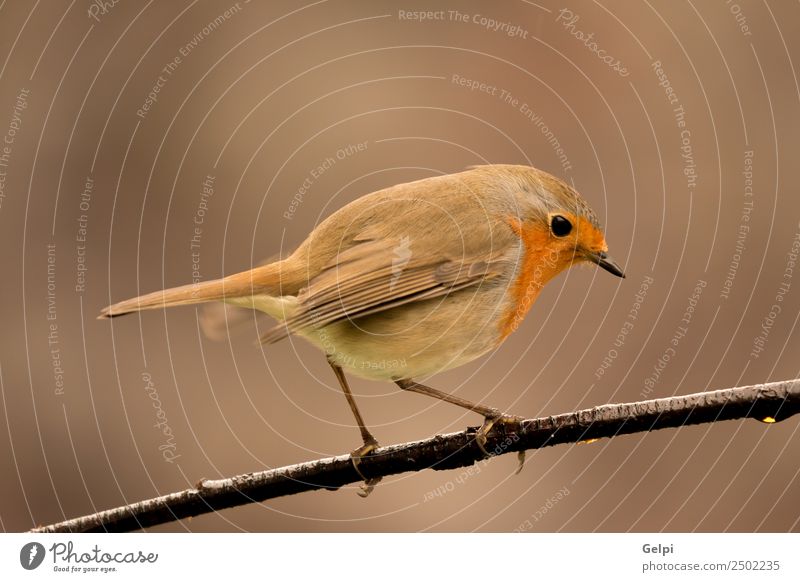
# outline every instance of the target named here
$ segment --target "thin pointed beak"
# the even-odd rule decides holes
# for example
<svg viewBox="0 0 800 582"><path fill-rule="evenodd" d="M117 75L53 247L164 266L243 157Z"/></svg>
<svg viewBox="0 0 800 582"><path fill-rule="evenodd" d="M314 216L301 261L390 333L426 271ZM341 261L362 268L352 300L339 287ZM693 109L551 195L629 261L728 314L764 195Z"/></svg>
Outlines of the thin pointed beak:
<svg viewBox="0 0 800 582"><path fill-rule="evenodd" d="M603 251L595 253L591 252L587 253L587 258L605 270L612 274L621 278L625 278L625 275L621 267Z"/></svg>

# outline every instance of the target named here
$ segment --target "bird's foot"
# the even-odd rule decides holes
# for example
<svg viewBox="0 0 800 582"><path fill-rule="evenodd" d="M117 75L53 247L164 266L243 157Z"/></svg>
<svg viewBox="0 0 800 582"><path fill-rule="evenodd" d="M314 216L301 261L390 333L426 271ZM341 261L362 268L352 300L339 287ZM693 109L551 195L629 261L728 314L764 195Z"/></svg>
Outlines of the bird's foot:
<svg viewBox="0 0 800 582"><path fill-rule="evenodd" d="M478 430L475 439L476 443L480 449L487 457L493 456L499 452L495 449L494 453L489 452L485 447L488 436L494 427L499 424L511 426L511 432L519 432L524 418L519 416L513 415L503 414L498 411L494 415L486 416L484 422ZM525 451L519 451L518 456L519 465L515 473L516 475L521 471L525 461Z"/></svg>
<svg viewBox="0 0 800 582"><path fill-rule="evenodd" d="M362 446L352 451L350 455L353 466L358 475L365 481L360 487L360 491L356 492L363 498L366 498L374 489L377 484L381 481L382 477L367 478L362 472L359 467L362 458L370 454L379 447L378 442L374 439L364 443Z"/></svg>

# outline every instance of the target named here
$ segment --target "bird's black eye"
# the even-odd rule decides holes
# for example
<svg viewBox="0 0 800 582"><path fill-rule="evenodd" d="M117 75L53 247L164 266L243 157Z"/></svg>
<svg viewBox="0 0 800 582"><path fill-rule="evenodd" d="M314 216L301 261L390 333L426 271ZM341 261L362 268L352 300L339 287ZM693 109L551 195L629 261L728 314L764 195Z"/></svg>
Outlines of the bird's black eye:
<svg viewBox="0 0 800 582"><path fill-rule="evenodd" d="M563 216L559 215L554 215L551 220L551 229L554 235L558 237L562 237L567 236L571 232L572 228L572 223L568 219Z"/></svg>

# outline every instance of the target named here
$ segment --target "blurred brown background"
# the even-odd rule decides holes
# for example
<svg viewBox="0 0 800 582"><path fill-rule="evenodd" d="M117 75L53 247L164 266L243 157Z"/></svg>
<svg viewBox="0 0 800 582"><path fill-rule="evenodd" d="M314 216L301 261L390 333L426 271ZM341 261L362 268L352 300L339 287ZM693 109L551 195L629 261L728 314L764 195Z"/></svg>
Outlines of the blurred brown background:
<svg viewBox="0 0 800 582"><path fill-rule="evenodd" d="M198 330L199 309L189 308L96 322L101 306L144 292L233 272L294 248L317 222L349 201L380 187L488 162L529 163L572 181L602 216L613 255L627 268L624 282L592 269L575 269L551 283L523 325L495 354L430 380L431 385L526 416L553 414L608 403L798 377L800 274L788 256L800 231L797 166L800 99L797 76L800 11L796 3L731 2L571 3L531 2L185 2L8 2L0 8L0 140L0 229L2 261L0 360L0 528L19 530L191 486L198 481L344 453L360 443L350 412L321 354L299 340L260 349L253 326L222 342L209 341ZM163 531L511 531L800 531L800 445L797 418L782 423L728 422L537 451L517 477L513 455L480 465L480 472L423 472L388 479L365 501L351 489L293 496L160 527ZM383 444L402 442L478 424L478 417L383 384L352 379L363 413ZM336 161L315 178L310 173L329 157ZM409 12L438 11L422 23ZM361 142L363 151L336 153ZM202 196L210 176L214 195Z"/></svg>

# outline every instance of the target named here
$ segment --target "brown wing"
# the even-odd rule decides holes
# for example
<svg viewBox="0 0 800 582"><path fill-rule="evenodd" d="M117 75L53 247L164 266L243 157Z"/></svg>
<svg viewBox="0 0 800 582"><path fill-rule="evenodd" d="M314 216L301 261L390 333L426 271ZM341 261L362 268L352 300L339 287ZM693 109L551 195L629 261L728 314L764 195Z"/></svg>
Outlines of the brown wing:
<svg viewBox="0 0 800 582"><path fill-rule="evenodd" d="M336 261L320 272L298 296L298 309L289 319L269 331L261 338L263 343L274 343L294 332L327 325L346 319L355 319L386 310L411 302L435 298L497 277L502 274L506 262L505 253L497 251L483 255L455 259L440 255L428 255L417 258L411 249L408 239L365 241L341 253Z"/></svg>

